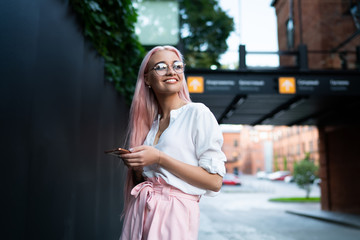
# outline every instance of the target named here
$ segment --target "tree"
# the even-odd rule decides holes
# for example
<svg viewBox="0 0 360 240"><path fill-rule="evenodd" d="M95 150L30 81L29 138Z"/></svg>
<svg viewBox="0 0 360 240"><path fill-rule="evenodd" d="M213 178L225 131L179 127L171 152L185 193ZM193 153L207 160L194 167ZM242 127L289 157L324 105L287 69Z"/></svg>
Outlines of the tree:
<svg viewBox="0 0 360 240"><path fill-rule="evenodd" d="M218 62L220 55L226 51L228 47L226 41L230 34L234 29L234 25L233 18L229 17L220 7L217 0L179 0L180 6L181 42L187 65L194 68L209 68L212 64L220 68L220 63Z"/></svg>
<svg viewBox="0 0 360 240"><path fill-rule="evenodd" d="M294 166L294 180L298 186L306 191L306 198L310 198L309 197L311 190L312 184L316 176L316 172L318 171L318 167L310 159L309 153L306 153L306 157L298 163L297 162Z"/></svg>
<svg viewBox="0 0 360 240"><path fill-rule="evenodd" d="M284 171L288 170L287 163L287 159L285 155L283 158L283 169Z"/></svg>

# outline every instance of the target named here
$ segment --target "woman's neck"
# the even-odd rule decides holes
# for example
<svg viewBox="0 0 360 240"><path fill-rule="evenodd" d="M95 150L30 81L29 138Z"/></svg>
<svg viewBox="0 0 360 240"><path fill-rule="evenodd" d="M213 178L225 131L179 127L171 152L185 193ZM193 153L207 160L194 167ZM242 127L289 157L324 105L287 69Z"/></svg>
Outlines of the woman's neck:
<svg viewBox="0 0 360 240"><path fill-rule="evenodd" d="M160 118L164 119L165 117L165 119L170 117L170 114L171 110L177 109L185 105L186 103L184 100L180 99L181 98L177 95L173 95L171 96L165 96L158 100L161 109L162 117Z"/></svg>

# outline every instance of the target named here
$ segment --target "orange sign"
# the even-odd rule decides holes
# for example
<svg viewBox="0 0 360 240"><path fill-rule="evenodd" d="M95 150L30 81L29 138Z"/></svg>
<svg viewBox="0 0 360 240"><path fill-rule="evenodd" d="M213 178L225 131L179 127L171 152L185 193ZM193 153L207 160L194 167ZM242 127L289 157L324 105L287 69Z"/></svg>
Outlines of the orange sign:
<svg viewBox="0 0 360 240"><path fill-rule="evenodd" d="M296 82L294 77L279 77L279 93L284 94L295 94L296 92Z"/></svg>
<svg viewBox="0 0 360 240"><path fill-rule="evenodd" d="M204 78L199 76L189 76L191 77L187 77L187 85L190 93L203 93L204 91Z"/></svg>

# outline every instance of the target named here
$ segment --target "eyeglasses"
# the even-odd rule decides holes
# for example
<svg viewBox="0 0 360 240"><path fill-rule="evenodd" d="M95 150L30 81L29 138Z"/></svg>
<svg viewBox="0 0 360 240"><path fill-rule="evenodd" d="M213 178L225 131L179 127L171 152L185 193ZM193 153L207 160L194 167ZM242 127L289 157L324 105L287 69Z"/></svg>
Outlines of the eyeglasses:
<svg viewBox="0 0 360 240"><path fill-rule="evenodd" d="M167 64L163 63L159 63L149 71L155 70L155 71L158 75L163 76L167 74L169 69L169 66ZM172 68L177 74L179 74L183 73L185 68L185 64L183 62L177 61L173 63Z"/></svg>

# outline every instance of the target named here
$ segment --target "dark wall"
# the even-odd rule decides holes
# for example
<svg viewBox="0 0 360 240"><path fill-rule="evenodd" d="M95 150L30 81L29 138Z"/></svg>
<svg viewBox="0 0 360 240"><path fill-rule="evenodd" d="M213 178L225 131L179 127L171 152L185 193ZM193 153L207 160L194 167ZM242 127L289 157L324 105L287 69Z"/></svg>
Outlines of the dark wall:
<svg viewBox="0 0 360 240"><path fill-rule="evenodd" d="M320 162L321 166L320 171L321 179L322 209L327 210L345 212L349 213L360 214L360 191L358 178L360 169L359 152L360 140L359 136L360 130L360 126L348 125L343 125L345 126L325 127L319 128L321 157Z"/></svg>
<svg viewBox="0 0 360 240"><path fill-rule="evenodd" d="M103 60L97 54L85 41L80 28L66 1L54 0L9 0L0 2L0 74L1 142L2 182L6 184L2 189L2 217L5 221L5 239L118 239L121 230L120 219L123 203L122 193L124 178L124 166L118 159L105 155L103 150L122 145L128 116L128 109L123 100L115 91L114 87L104 80Z"/></svg>

